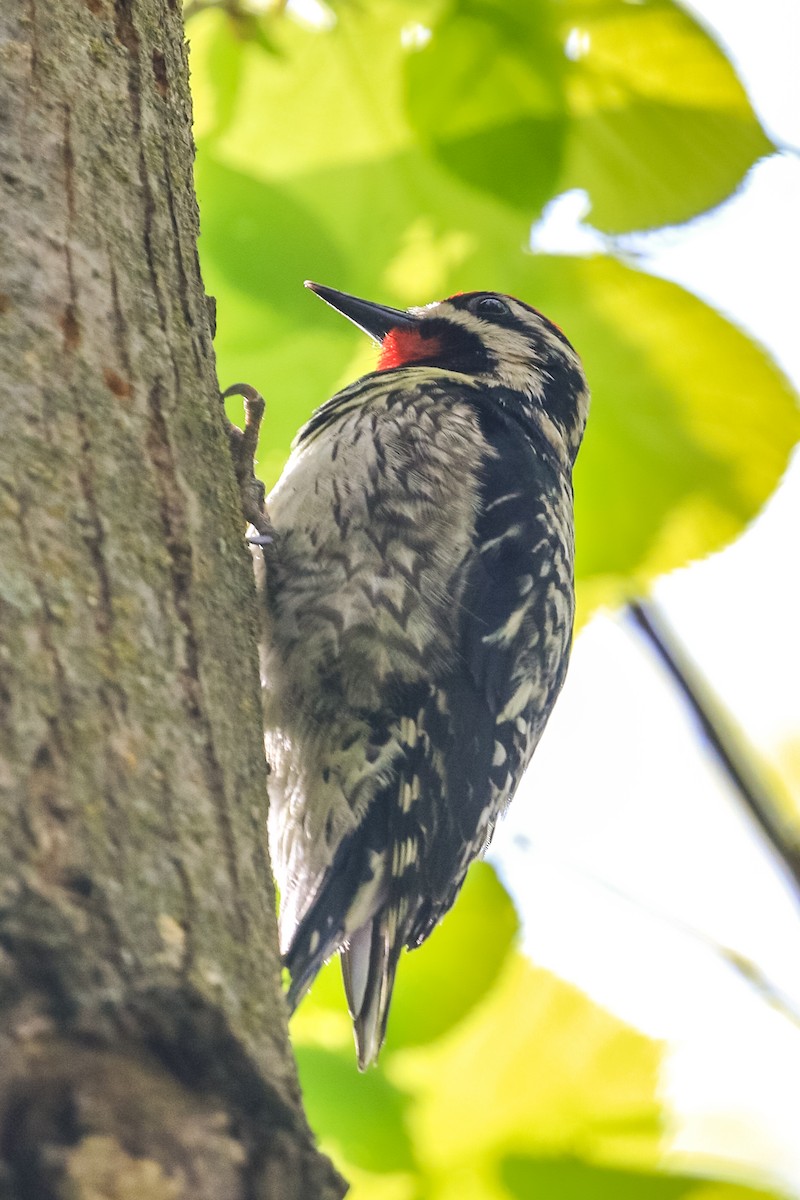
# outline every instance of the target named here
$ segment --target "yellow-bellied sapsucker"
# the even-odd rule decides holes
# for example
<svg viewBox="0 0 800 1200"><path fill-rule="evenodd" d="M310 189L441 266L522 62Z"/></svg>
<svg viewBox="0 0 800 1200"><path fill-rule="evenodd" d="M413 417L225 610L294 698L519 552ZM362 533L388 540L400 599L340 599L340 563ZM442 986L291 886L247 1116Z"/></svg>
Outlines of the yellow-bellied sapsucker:
<svg viewBox="0 0 800 1200"><path fill-rule="evenodd" d="M262 651L267 756L270 763L270 846L281 897L280 934L295 1006L327 958L339 950L361 1069L376 1058L382 1043L400 949L419 946L453 904L470 864L484 849L536 746L564 680L574 620L572 472L587 416L588 392L580 361L564 334L540 313L507 295L473 292L402 312L310 283L311 289L382 345L378 368L325 402L297 435L287 467L267 501L275 537L263 586L265 626Z"/></svg>

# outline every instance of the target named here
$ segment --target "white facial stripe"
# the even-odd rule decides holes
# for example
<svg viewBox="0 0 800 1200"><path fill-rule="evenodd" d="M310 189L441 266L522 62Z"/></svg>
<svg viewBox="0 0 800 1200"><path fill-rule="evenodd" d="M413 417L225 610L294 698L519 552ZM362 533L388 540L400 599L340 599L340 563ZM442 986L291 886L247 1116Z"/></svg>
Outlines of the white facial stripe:
<svg viewBox="0 0 800 1200"><path fill-rule="evenodd" d="M537 353L532 339L546 343L548 351L566 359L569 364L580 369L580 361L576 353L556 335L542 317L510 298L505 298L512 313L522 325L530 331L531 338L527 338L520 330L489 321L453 304L449 301L436 302L427 306L409 309L414 313L426 316L441 316L451 322L460 325L479 337L499 362L510 359L530 365L542 362L544 357Z"/></svg>

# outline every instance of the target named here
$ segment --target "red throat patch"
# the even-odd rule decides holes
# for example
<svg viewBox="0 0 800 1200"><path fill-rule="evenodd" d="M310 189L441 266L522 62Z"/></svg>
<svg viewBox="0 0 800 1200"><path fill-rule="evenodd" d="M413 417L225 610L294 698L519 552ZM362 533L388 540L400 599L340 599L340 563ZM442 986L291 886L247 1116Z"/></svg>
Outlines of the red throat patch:
<svg viewBox="0 0 800 1200"><path fill-rule="evenodd" d="M442 349L441 341L437 335L427 336L418 328L397 328L390 331L383 340L377 370L386 370L428 360L437 355Z"/></svg>

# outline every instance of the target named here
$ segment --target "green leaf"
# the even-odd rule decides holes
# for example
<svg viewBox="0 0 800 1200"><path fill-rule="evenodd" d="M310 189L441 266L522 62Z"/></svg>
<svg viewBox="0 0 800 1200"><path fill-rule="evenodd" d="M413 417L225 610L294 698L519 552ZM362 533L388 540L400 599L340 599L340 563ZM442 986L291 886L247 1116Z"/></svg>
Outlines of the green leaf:
<svg viewBox="0 0 800 1200"><path fill-rule="evenodd" d="M585 187L591 199L593 225L611 232L673 224L709 209L734 191L754 162L773 148L760 127L730 63L702 27L677 5L664 0L628 4L615 0L575 0L571 3L537 2L521 5L511 0L461 0L446 9L423 49L407 58L408 111L418 136L457 175L533 216L549 192Z"/></svg>
<svg viewBox="0 0 800 1200"><path fill-rule="evenodd" d="M656 1093L662 1047L593 1005L578 990L531 965L521 954L509 957L505 969L486 1001L445 1038L425 1051L407 1052L392 1063L392 1079L416 1098L415 1133L419 1162L438 1175L472 1162L476 1171L484 1158L515 1151L547 1156L571 1150L579 1129L582 1149L588 1159L634 1165L654 1162L661 1146L661 1113ZM475 1105L476 1081L480 1090L481 1104Z"/></svg>
<svg viewBox="0 0 800 1200"><path fill-rule="evenodd" d="M199 111L195 108L195 136L220 135L235 118L244 81L243 60L247 43L241 36L237 24L230 22L226 27L224 36L215 37L208 42L203 75L203 101Z"/></svg>
<svg viewBox="0 0 800 1200"><path fill-rule="evenodd" d="M340 6L333 30L316 32L287 21L272 23L273 55L242 39L242 28L219 12L205 12L192 23L192 58L198 137L217 136L223 157L275 181L342 164L378 163L415 147L469 185L500 200L530 222L554 192L577 186L589 191L594 225L615 232L681 222L731 195L755 160L772 149L728 60L700 25L671 0L533 0L522 6L514 0L419 0L395 5ZM407 209L420 205L417 182L412 172L401 181L400 199Z"/></svg>
<svg viewBox="0 0 800 1200"><path fill-rule="evenodd" d="M413 1145L407 1126L409 1099L387 1079L385 1073L373 1070L362 1076L356 1071L352 1050L336 1052L308 1045L298 1045L297 1060L306 1112L313 1128L325 1131L327 1147L345 1156L348 1162L373 1174L389 1174L415 1168Z"/></svg>
<svg viewBox="0 0 800 1200"><path fill-rule="evenodd" d="M570 125L559 189L586 188L591 201L591 224L610 233L679 223L721 202L735 190L752 164L774 148L756 120L744 90L727 58L697 22L671 0L644 0L634 4L611 0L568 0L557 6L561 37L576 56L566 83Z"/></svg>
<svg viewBox="0 0 800 1200"><path fill-rule="evenodd" d="M631 1171L602 1167L584 1162L576 1158L540 1159L509 1156L501 1166L502 1177L511 1197L521 1200L592 1200L771 1200L775 1194L734 1183L720 1182L697 1176L661 1174L650 1171Z"/></svg>
<svg viewBox="0 0 800 1200"><path fill-rule="evenodd" d="M408 54L405 74L408 117L422 145L429 148L448 169L475 187L482 188L534 216L551 195L558 176L567 119L563 88L566 60L555 34L552 4L538 0L521 5L515 0L458 0L430 32L430 39L421 49Z"/></svg>

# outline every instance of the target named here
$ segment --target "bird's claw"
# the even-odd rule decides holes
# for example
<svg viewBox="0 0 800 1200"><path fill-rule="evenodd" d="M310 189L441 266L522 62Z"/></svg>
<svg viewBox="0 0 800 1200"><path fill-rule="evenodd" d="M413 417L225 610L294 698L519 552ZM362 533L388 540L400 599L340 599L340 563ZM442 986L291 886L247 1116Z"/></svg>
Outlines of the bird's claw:
<svg viewBox="0 0 800 1200"><path fill-rule="evenodd" d="M266 547L274 542L275 536L265 505L265 488L263 482L255 476L255 458L261 421L265 407L264 399L258 391L248 384L238 383L230 386L221 395L222 401L236 394L244 399L245 421L244 430L235 425L225 416L226 429L241 500L243 516L256 529L256 535L247 539L251 544Z"/></svg>

